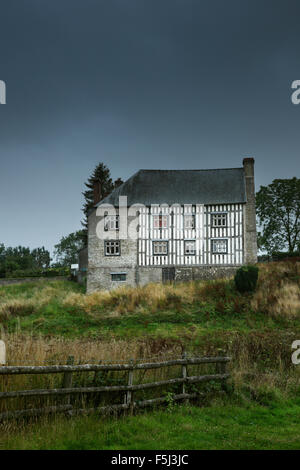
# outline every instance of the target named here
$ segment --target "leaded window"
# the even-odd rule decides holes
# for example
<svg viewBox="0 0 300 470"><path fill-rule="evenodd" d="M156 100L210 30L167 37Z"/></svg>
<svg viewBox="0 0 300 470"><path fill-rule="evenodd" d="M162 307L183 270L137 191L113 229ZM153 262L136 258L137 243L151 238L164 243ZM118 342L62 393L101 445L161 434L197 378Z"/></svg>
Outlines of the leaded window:
<svg viewBox="0 0 300 470"><path fill-rule="evenodd" d="M226 239L216 239L212 240L212 253L217 254L227 253L228 249L228 240Z"/></svg>
<svg viewBox="0 0 300 470"><path fill-rule="evenodd" d="M168 242L166 241L157 241L153 242L153 254L156 255L167 255L168 253Z"/></svg>
<svg viewBox="0 0 300 470"><path fill-rule="evenodd" d="M196 243L193 239L192 241L185 241L185 255L195 255L196 253Z"/></svg>
<svg viewBox="0 0 300 470"><path fill-rule="evenodd" d="M164 228L164 229L168 227L168 215L164 215L158 214L160 215L153 215L153 228L156 229Z"/></svg>
<svg viewBox="0 0 300 470"><path fill-rule="evenodd" d="M105 241L105 256L119 256L120 254L120 241L118 240L113 240L115 241L110 240L106 240L108 241Z"/></svg>
<svg viewBox="0 0 300 470"><path fill-rule="evenodd" d="M217 213L211 215L212 217L212 226L215 227L226 227L227 225L227 213Z"/></svg>
<svg viewBox="0 0 300 470"><path fill-rule="evenodd" d="M187 229L194 229L195 227L195 216L193 215L184 215L184 228Z"/></svg>
<svg viewBox="0 0 300 470"><path fill-rule="evenodd" d="M104 227L105 231L114 230L119 230L119 216L117 215L106 215L104 219Z"/></svg>

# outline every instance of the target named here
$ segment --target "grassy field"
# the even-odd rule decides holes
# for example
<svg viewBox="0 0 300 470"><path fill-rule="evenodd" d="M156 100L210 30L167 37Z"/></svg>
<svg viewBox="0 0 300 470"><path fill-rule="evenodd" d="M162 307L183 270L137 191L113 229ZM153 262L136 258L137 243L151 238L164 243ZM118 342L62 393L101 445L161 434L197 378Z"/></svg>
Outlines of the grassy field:
<svg viewBox="0 0 300 470"><path fill-rule="evenodd" d="M174 285L152 285L137 289L121 288L112 292L100 292L88 295L75 283L64 281L47 281L0 287L0 319L2 335L7 344L9 364L46 364L65 363L69 355L73 355L76 362L158 359L180 356L183 349L198 355L214 355L222 351L232 356L230 390L225 398L218 388L208 391L206 400L191 407L174 407L166 411L155 411L119 419L75 418L69 421L61 417L35 423L8 423L1 425L0 436L9 436L6 440L0 439L2 448L121 448L125 449L172 448L176 449L213 448L299 448L299 414L300 368L291 363L291 343L300 337L300 262L261 264L257 290L254 294L240 295L235 289L233 281L193 282ZM40 385L37 380L31 384L26 376L19 376L9 383L9 389L22 389ZM47 386L55 385L53 376L45 378ZM7 410L6 403L0 403L0 410ZM0 381L0 389L6 389L8 385ZM169 372L165 371L161 378L167 378ZM176 432L182 426L187 432Z"/></svg>
<svg viewBox="0 0 300 470"><path fill-rule="evenodd" d="M261 266L258 289L254 295L241 295L235 290L233 281L192 282L173 285L154 284L141 288L123 288L110 292L98 292L85 296L82 287L75 283L64 281L48 281L0 287L0 321L8 334L19 331L33 335L56 336L72 338L85 337L104 340L112 338L136 338L142 336L174 338L201 334L221 330L247 332L258 330L263 331L300 328L299 311L300 307L299 292L300 263L271 263Z"/></svg>
<svg viewBox="0 0 300 470"><path fill-rule="evenodd" d="M76 418L67 421L61 418L55 420L34 424L16 433L8 434L0 442L0 449L56 449L67 450L120 449L152 450L161 449L165 450L174 449L209 449L244 449L300 449L300 402L281 405L274 405L268 408L256 405L246 406L239 406L228 403L226 406L215 403L212 407L179 406L171 410L158 410L141 414L136 416L131 416L101 420L95 416Z"/></svg>

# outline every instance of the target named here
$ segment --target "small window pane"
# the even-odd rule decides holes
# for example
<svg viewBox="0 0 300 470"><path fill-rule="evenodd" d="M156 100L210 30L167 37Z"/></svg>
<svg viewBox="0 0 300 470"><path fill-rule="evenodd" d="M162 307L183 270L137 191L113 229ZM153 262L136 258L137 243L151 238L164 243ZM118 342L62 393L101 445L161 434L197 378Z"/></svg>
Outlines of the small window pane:
<svg viewBox="0 0 300 470"><path fill-rule="evenodd" d="M168 242L153 242L153 254L156 255L166 255L168 252Z"/></svg>
<svg viewBox="0 0 300 470"><path fill-rule="evenodd" d="M212 252L216 254L225 253L227 253L227 245L228 241L225 239L219 240L212 240Z"/></svg>
<svg viewBox="0 0 300 470"><path fill-rule="evenodd" d="M185 215L184 218L184 225L185 229L194 229L195 227L195 216L193 215Z"/></svg>
<svg viewBox="0 0 300 470"><path fill-rule="evenodd" d="M111 230L118 230L119 228L119 216L117 215L106 215L104 221L104 228L106 231Z"/></svg>
<svg viewBox="0 0 300 470"><path fill-rule="evenodd" d="M215 227L226 227L227 225L227 213L223 213L221 214L212 214L212 226Z"/></svg>
<svg viewBox="0 0 300 470"><path fill-rule="evenodd" d="M185 244L185 255L195 255L196 251L196 245L195 241L186 241Z"/></svg>
<svg viewBox="0 0 300 470"><path fill-rule="evenodd" d="M121 281L126 281L126 273L112 273L111 276L111 280L114 281L123 282Z"/></svg>
<svg viewBox="0 0 300 470"><path fill-rule="evenodd" d="M168 226L168 215L153 215L153 227L156 229L163 228L167 228Z"/></svg>
<svg viewBox="0 0 300 470"><path fill-rule="evenodd" d="M108 256L116 256L120 255L120 241L105 241L105 255Z"/></svg>

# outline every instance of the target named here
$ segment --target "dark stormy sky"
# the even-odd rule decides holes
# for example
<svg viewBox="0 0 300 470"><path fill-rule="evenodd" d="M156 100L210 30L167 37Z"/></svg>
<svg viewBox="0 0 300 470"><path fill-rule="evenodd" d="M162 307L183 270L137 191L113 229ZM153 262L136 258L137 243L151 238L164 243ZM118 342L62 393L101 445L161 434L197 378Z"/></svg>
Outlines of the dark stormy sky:
<svg viewBox="0 0 300 470"><path fill-rule="evenodd" d="M18 0L0 0L0 78L7 84L7 105L0 105L0 241L10 246L20 244L32 247L44 245L51 250L60 237L80 228L83 184L97 163L103 161L110 167L113 177L126 179L140 168L159 169L182 169L240 167L244 156L254 156L256 161L256 186L269 184L274 178L299 177L300 107L291 103L291 82L300 78L300 0Z"/></svg>

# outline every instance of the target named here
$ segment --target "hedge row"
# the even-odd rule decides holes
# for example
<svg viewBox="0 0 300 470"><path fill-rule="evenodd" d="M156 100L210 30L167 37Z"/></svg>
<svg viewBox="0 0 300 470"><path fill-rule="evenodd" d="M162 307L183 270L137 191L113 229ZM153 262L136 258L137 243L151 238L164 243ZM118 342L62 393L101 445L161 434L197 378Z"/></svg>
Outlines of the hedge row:
<svg viewBox="0 0 300 470"><path fill-rule="evenodd" d="M70 274L70 268L66 267L60 267L56 268L50 268L42 270L16 270L6 274L5 276L1 276L3 277L11 279L12 278L19 278L38 277L42 277L49 278L47 277L65 276L69 276Z"/></svg>

